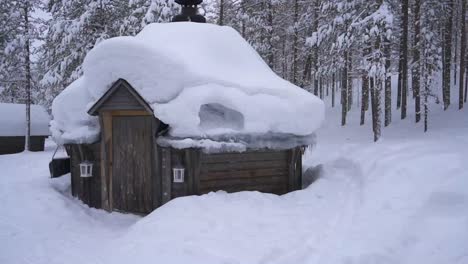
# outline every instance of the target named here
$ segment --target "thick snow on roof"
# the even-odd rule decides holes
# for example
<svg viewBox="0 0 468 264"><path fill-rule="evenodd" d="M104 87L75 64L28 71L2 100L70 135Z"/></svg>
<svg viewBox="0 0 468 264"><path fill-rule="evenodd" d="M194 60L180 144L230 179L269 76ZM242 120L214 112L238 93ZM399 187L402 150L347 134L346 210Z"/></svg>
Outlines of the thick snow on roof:
<svg viewBox="0 0 468 264"><path fill-rule="evenodd" d="M96 139L99 132L99 125L96 119L87 115L87 111L110 87L114 82L121 78L129 82L154 110L154 115L171 126L170 135L177 138L192 137L205 138L228 134L232 135L261 134L291 134L297 136L307 136L312 134L320 125L324 117L324 106L321 100L302 89L278 77L264 62L251 46L232 28L208 24L188 23L149 24L136 37L117 37L103 41L90 51L86 57L83 65L84 75L55 99L52 110L54 118L52 129L54 137L59 143L74 142L88 142Z"/></svg>
<svg viewBox="0 0 468 264"><path fill-rule="evenodd" d="M26 133L26 106L22 104L0 103L0 136L24 136ZM49 129L49 123L50 119L48 114L42 106L38 105L31 105L31 136L47 136L50 134Z"/></svg>

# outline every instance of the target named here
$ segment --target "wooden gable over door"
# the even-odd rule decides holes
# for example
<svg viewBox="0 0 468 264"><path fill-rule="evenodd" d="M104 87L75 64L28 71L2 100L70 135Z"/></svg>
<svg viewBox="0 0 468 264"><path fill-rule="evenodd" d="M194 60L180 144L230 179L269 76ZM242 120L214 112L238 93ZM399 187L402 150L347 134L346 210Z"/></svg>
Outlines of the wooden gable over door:
<svg viewBox="0 0 468 264"><path fill-rule="evenodd" d="M128 82L123 79L118 79L112 86L88 111L88 114L95 116L101 111L106 111L119 110L117 111L127 110L146 111L149 113L153 113L153 111L146 101L142 98Z"/></svg>

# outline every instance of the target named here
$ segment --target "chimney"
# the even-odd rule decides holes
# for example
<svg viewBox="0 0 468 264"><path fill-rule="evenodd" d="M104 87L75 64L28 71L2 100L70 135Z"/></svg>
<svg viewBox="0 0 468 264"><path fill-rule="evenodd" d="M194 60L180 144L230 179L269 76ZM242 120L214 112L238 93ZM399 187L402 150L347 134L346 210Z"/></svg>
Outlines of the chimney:
<svg viewBox="0 0 468 264"><path fill-rule="evenodd" d="M199 14L198 13L198 5L202 3L204 1L202 0L175 0L176 3L182 6L181 10L181 14L177 15L173 17L172 22L187 22L192 21L190 22L206 23L206 21L205 17Z"/></svg>

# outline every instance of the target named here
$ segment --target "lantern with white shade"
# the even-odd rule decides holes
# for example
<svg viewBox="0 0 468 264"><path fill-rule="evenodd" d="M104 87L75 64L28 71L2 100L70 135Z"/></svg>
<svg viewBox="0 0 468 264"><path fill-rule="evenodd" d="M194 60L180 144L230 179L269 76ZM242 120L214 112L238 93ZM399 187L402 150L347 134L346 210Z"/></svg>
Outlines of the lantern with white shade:
<svg viewBox="0 0 468 264"><path fill-rule="evenodd" d="M173 168L173 182L176 183L182 183L184 182L184 178L185 168L181 166L178 166Z"/></svg>
<svg viewBox="0 0 468 264"><path fill-rule="evenodd" d="M84 161L80 163L80 176L84 178L88 178L93 176L92 172L93 170L93 163L89 161Z"/></svg>

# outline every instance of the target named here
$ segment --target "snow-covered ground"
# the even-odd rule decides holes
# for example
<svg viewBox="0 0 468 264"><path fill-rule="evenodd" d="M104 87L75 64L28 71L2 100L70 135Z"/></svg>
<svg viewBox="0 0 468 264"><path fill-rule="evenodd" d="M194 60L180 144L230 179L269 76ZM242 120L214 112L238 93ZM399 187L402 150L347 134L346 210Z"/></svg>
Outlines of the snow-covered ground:
<svg viewBox="0 0 468 264"><path fill-rule="evenodd" d="M441 263L464 264L468 262L468 111L432 112L430 133L422 134L422 127L413 125L411 116L405 121L395 121L391 128L385 129L381 142L373 143L369 127L359 127L356 113L352 114L347 127L339 127L339 109L328 110L327 121L318 133L318 146L303 159L307 166L323 165L323 176L307 189L281 196L251 192L228 194L221 192L201 196L176 199L144 218L116 213L109 214L100 210L90 209L69 195L69 178L49 179L47 166L55 146L49 145L45 153L26 153L0 156L0 264L43 263L237 263L317 263L370 264Z"/></svg>

